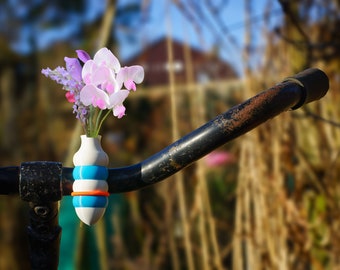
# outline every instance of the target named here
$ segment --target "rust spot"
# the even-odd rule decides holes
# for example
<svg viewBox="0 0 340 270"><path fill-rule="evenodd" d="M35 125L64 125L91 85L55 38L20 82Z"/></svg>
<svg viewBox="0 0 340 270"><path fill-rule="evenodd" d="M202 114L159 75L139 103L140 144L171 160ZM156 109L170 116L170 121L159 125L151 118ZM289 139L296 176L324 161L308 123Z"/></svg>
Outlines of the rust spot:
<svg viewBox="0 0 340 270"><path fill-rule="evenodd" d="M227 134L233 131L237 123L239 117L238 116L236 110L234 111L232 111L232 113L220 115L214 120L214 125L218 127L223 133Z"/></svg>
<svg viewBox="0 0 340 270"><path fill-rule="evenodd" d="M174 146L170 148L169 153L169 163L171 167L177 170L181 169L184 166L176 162L173 158L173 156L176 156L176 154L179 150L177 145L174 145Z"/></svg>
<svg viewBox="0 0 340 270"><path fill-rule="evenodd" d="M171 158L170 160L170 164L174 169L178 170L182 168L183 166L179 164Z"/></svg>

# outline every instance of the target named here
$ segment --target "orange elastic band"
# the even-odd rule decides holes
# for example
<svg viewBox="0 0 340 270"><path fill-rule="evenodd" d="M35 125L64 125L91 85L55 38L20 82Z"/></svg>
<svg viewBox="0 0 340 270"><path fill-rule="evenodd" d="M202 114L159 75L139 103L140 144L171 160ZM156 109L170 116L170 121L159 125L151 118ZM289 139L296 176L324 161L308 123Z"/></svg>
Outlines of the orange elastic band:
<svg viewBox="0 0 340 270"><path fill-rule="evenodd" d="M110 195L110 193L105 191L95 190L91 191L85 191L73 192L72 191L71 196L106 196L106 197Z"/></svg>

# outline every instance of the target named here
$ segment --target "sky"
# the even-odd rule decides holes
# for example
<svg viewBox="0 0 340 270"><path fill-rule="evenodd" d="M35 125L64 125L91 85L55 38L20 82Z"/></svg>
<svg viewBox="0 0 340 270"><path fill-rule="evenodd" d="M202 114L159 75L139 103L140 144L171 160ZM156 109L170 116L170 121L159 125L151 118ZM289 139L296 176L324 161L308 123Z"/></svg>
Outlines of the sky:
<svg viewBox="0 0 340 270"><path fill-rule="evenodd" d="M194 12L188 4L190 16L186 15L174 4L169 4L169 0L152 0L147 22L139 31L140 44L147 44L162 37L170 33L173 38L189 43L193 46L207 51L211 50L215 47L219 47L219 55L226 61L230 62L239 73L242 73L242 53L244 41L244 1L226 1L223 9L219 10L221 21L218 21L218 16L214 16L206 9L202 9L198 12ZM252 1L252 6L253 12L252 16L253 20L253 38L254 44L260 48L264 45L263 39L261 37L264 25L263 24L262 16L267 6L267 0ZM133 44L123 43L120 47L120 54L123 59L128 58L137 52L142 48ZM272 3L271 12L271 25L265 27L272 27L279 22L281 10L277 1L269 1ZM206 0L191 1L197 3L202 7L206 7ZM192 17L195 17L200 23L198 28L193 23ZM223 31L223 27L227 27L229 35L226 35ZM224 1L214 0L213 3ZM190 3L190 0L185 1Z"/></svg>

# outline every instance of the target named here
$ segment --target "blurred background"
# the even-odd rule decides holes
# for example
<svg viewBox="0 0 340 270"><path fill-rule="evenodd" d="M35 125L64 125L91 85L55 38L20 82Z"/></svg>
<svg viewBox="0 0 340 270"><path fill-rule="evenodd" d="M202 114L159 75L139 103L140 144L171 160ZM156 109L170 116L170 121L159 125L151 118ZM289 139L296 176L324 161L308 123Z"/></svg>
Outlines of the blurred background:
<svg viewBox="0 0 340 270"><path fill-rule="evenodd" d="M64 56L76 57L75 49L84 49L92 55L100 48L106 46L121 60L122 65L140 64L145 68L145 82L126 100L127 114L123 119L108 118L102 130L103 147L110 157L110 167L132 165L161 150L172 142L237 104L281 81L286 77L310 67L316 67L325 71L330 78L330 90L326 97L295 111L284 113L245 135L224 146L162 183L132 193L111 195L109 206L103 220L91 228L79 223L71 204L71 198L65 196L60 203L60 224L62 228L59 269L190 269L340 269L340 120L339 91L340 75L340 1L336 0L261 0L255 1L195 0L76 0L72 1L8 0L0 3L0 166L19 166L21 162L38 160L61 161L64 166L72 167L72 157L79 146L81 130L61 87L41 74L41 68L64 66ZM0 196L0 269L29 269L26 233L27 219L27 205L16 196Z"/></svg>

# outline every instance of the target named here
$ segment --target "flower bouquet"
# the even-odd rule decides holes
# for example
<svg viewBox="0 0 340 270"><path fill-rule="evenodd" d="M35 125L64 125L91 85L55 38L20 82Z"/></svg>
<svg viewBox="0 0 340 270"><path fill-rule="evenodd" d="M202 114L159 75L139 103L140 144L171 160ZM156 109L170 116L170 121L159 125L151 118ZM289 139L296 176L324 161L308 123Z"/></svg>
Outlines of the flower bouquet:
<svg viewBox="0 0 340 270"><path fill-rule="evenodd" d="M104 121L111 113L118 118L122 118L125 114L126 109L123 103L131 91L136 91L136 85L142 82L144 78L144 71L143 67L136 65L128 67L121 67L120 62L108 48L102 48L96 53L92 60L87 52L80 50L76 51L78 58L74 58L64 57L66 67L58 67L53 70L49 68L43 69L41 73L60 84L66 92L65 96L68 101L73 104L73 112L80 121L85 134L81 136L81 146L77 153L74 154L73 161L75 167L73 171L73 176L75 180L73 186L73 204L79 218L86 224L90 225L94 224L101 218L105 211L108 201L108 186L106 181L108 176L108 157L101 147L101 141L100 130Z"/></svg>

